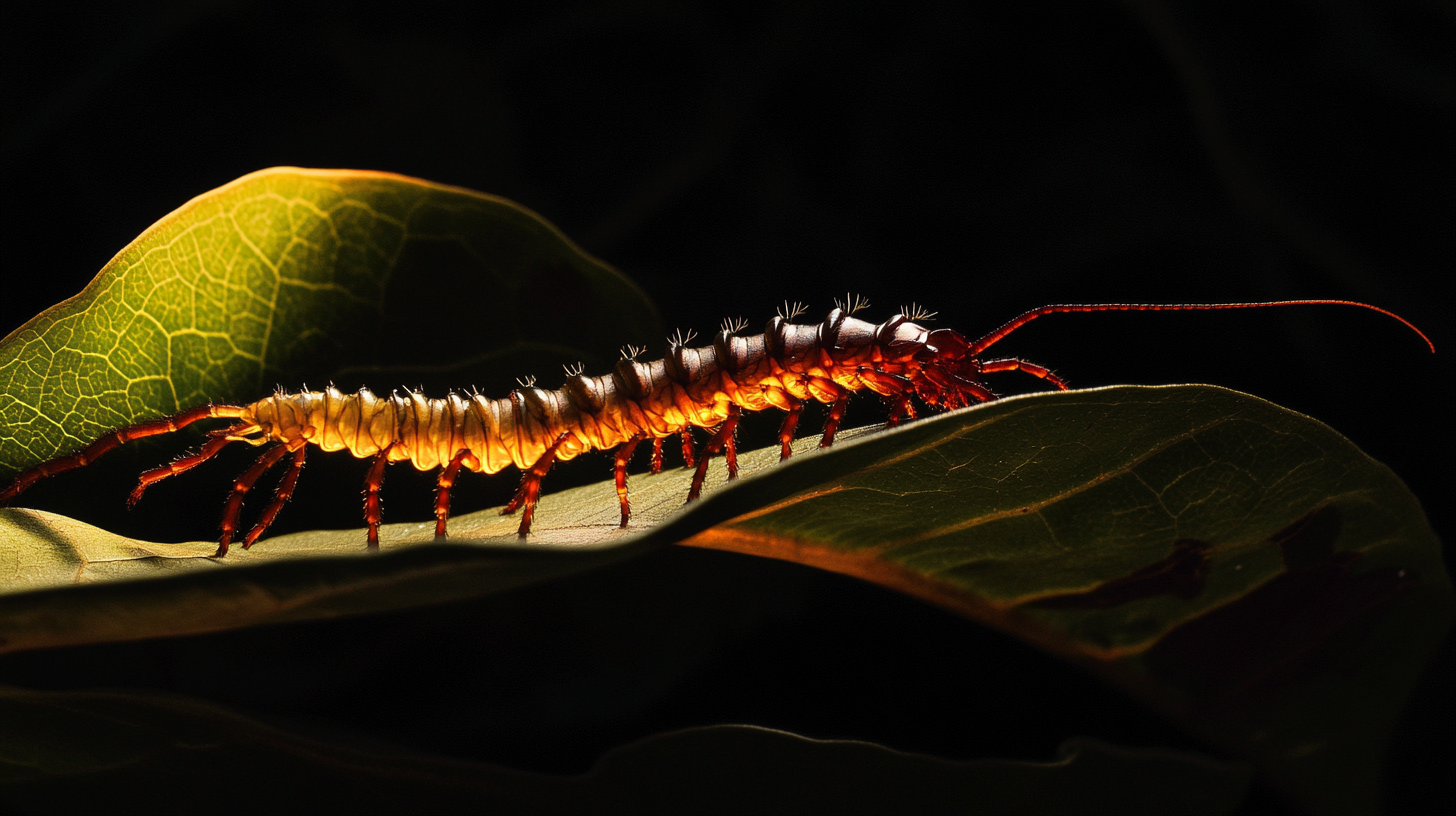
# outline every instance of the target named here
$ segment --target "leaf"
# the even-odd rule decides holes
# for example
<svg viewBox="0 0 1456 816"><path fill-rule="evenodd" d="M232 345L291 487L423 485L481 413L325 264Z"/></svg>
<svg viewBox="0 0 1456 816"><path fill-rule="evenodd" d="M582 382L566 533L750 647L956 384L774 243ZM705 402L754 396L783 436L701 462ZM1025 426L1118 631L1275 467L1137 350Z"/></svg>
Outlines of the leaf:
<svg viewBox="0 0 1456 816"><path fill-rule="evenodd" d="M428 527L400 524L387 529L391 552L364 558L357 532L299 534L218 564L208 544L162 545L126 540L51 514L13 510L0 514L1 650L189 633L382 610L485 593L608 563L673 541L793 560L883 583L987 622L1086 666L1237 755L1250 757L1302 808L1324 812L1377 809L1380 757L1418 671L1452 618L1451 587L1418 504L1393 475L1322 424L1255 399L1210 387L1156 389L1126 387L1012 399L918 423L764 471L678 515L685 473L636 480L639 524L662 523L634 536L615 532L615 497L605 484L545 499L534 546L521 547L509 537L514 521L456 520L457 545L420 544ZM75 448L113 427L211 399L253 398L273 381L404 376L406 370L459 383L504 361L520 374L522 354L540 359L641 338L656 323L641 293L527 211L486 196L386 174L278 169L249 176L187 204L122 251L83 292L0 341L0 472L10 472ZM527 347L526 336L550 338L560 348Z"/></svg>
<svg viewBox="0 0 1456 816"><path fill-rule="evenodd" d="M584 776L559 777L425 755L333 735L303 735L293 729L260 723L218 706L170 695L130 692L40 692L0 687L0 718L10 726L0 738L0 802L26 812L114 811L120 802L137 812L376 812L635 813L1003 813L1007 812L1220 814L1231 812L1243 798L1251 776L1246 768L1173 751L1120 749L1090 740L1068 741L1059 760L1047 763L996 761L954 762L900 752L865 742L821 741L751 726L710 726L660 734L610 751Z"/></svg>
<svg viewBox="0 0 1456 816"><path fill-rule="evenodd" d="M462 518L450 545L428 545L429 525L386 526L384 555L363 558L358 530L268 539L245 557L214 562L209 543L184 552L135 542L111 541L112 553L87 551L95 531L15 511L0 517L0 550L42 559L4 568L9 575L45 576L31 590L0 597L0 632L10 649L180 633L383 609L480 594L633 556L669 541L786 559L865 578L915 595L1004 629L1096 672L1236 755L1252 758L1300 806L1319 812L1377 809L1380 756L1419 671L1453 617L1450 583L1419 505L1394 475L1323 424L1252 397L1209 386L1121 387L1013 398L854 439L775 467L773 449L743 455L744 471L758 471L674 516L687 487L685 471L633 479L637 523L655 526L635 535L617 534L615 497L609 482L543 497L538 518L542 537L523 549L509 537L514 524L482 513ZM144 569L167 580L122 581Z"/></svg>
<svg viewBox="0 0 1456 816"><path fill-rule="evenodd" d="M1248 396L1208 386L1107 388L1013 398L865 438L830 455L804 458L709 499L700 512L731 519L682 543L807 563L897 588L1017 635L1098 673L1234 754L1255 760L1286 795L1312 812L1377 812L1382 756L1405 701L1453 617L1453 594L1438 546L1418 503L1395 475L1320 422Z"/></svg>
<svg viewBox="0 0 1456 816"><path fill-rule="evenodd" d="M275 168L251 174L194 199L157 222L111 260L80 294L44 312L0 341L0 478L73 451L111 429L212 401L253 401L275 386L334 380L348 390L365 384L384 391L403 383L444 388L506 381L539 365L581 360L602 367L623 343L654 341L661 335L655 310L634 283L579 249L540 217L509 201L467 190L380 172Z"/></svg>
<svg viewBox="0 0 1456 816"><path fill-rule="evenodd" d="M131 540L59 515L36 510L0 508L0 653L27 649L205 633L257 625L382 611L479 596L628 559L681 539L712 524L711 515L688 513L662 524L682 508L693 474L689 469L673 469L657 475L632 475L632 528L621 531L615 485L611 481L544 495L529 540L523 545L517 537L519 516L500 516L499 507L451 518L449 544L435 544L434 521L382 525L379 553L368 553L362 529L306 532L262 539L250 550L234 547L224 559L213 558L216 542L156 543ZM744 477L778 463L776 446L739 455ZM726 471L714 467L704 485L709 492L726 483ZM819 437L805 437L794 442L799 455L815 450ZM870 429L857 429L841 434L846 441Z"/></svg>

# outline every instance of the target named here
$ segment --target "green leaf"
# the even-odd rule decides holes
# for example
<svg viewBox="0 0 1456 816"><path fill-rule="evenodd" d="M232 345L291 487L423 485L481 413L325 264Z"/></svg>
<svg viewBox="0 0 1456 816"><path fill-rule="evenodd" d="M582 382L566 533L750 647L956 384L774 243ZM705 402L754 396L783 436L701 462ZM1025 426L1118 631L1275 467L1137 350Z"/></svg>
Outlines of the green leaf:
<svg viewBox="0 0 1456 816"><path fill-rule="evenodd" d="M603 368L623 343L657 341L661 332L651 303L628 279L582 251L536 214L497 197L387 173L276 168L251 174L194 199L157 222L117 255L80 294L44 312L0 341L0 478L77 449L108 430L208 402L255 401L281 382L290 387L333 379L343 388L428 385L439 390L506 382L539 366L581 361Z"/></svg>
<svg viewBox="0 0 1456 816"><path fill-rule="evenodd" d="M29 561L4 565L7 575L43 576L25 590L0 598L0 632L10 649L215 630L240 625L380 610L483 593L599 565L672 542L787 559L857 576L916 595L998 627L1091 669L1236 755L1254 759L1280 789L1311 811L1377 810L1380 757L1421 667L1452 620L1453 596L1435 540L1414 497L1390 471L1314 420L1242 394L1208 386L1110 388L1013 398L853 439L777 466L772 448L741 457L748 476L677 515L688 473L633 478L635 518L646 532L619 534L610 482L544 497L537 516L541 536L523 549L510 538L515 522L484 512L460 518L451 545L429 545L429 524L387 526L382 556L364 557L359 530L268 539L244 557L210 560L211 544L152 545L112 540L109 551L91 550L99 531L23 510L0 515L0 553L28 553ZM144 573L173 576L164 580L116 580Z"/></svg>
<svg viewBox="0 0 1456 816"><path fill-rule="evenodd" d="M954 762L900 752L865 742L822 741L750 726L713 726L660 734L610 751L584 776L559 777L430 756L332 735L302 735L295 730L257 722L221 707L174 696L129 692L40 692L0 687L0 719L9 726L0 738L0 802L23 812L113 811L122 803L136 812L364 812L615 813L1019 813L1218 814L1231 812L1244 797L1251 776L1246 768L1173 751L1120 749L1090 740L1068 741L1059 760L1047 763L996 761Z"/></svg>
<svg viewBox="0 0 1456 816"><path fill-rule="evenodd" d="M1378 812L1381 760L1403 705L1453 617L1453 594L1437 542L1416 499L1393 473L1316 420L1245 395L1208 386L1106 388L1014 398L872 436L827 456L807 457L712 498L702 512L734 518L683 543L807 563L897 588L1003 629L1088 668L1237 755L1253 759L1303 810L1330 812Z"/></svg>
<svg viewBox="0 0 1456 816"><path fill-rule="evenodd" d="M262 539L249 551L235 546L224 559L213 558L216 542L151 543L126 538L44 510L0 508L0 652L221 631L254 625L382 611L479 596L620 561L679 540L712 524L712 514L689 513L660 524L683 507L693 471L677 468L657 475L632 476L633 528L621 531L615 483L608 481L543 496L528 544L517 539L518 516L500 516L499 507L451 518L449 544L434 544L434 521L383 525L379 553L368 553L362 529L306 532ZM740 455L744 476L775 465L780 452L774 447ZM709 492L726 482L726 472L714 467L705 485ZM818 436L795 441L800 454L816 449ZM846 431L845 440L863 431Z"/></svg>

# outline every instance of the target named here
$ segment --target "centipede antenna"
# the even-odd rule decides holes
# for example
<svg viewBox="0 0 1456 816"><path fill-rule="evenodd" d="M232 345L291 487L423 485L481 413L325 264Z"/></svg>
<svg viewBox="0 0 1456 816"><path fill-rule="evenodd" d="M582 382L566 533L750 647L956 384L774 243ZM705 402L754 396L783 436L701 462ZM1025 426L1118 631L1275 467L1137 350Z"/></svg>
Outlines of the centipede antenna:
<svg viewBox="0 0 1456 816"><path fill-rule="evenodd" d="M1428 336L1408 320L1391 311L1365 303L1343 300L1312 299L1268 302L1196 304L1053 304L1037 308L1022 314L969 346L966 353L971 356L977 355L1027 323L1045 314L1077 312L1126 311L1156 311L1223 310L1305 305L1345 305L1359 307L1380 313L1395 319L1419 335L1427 344L1431 352L1435 353L1434 345Z"/></svg>
<svg viewBox="0 0 1456 816"><path fill-rule="evenodd" d="M926 321L931 320L939 313L935 311L930 311L926 308L913 302L908 306L901 306L901 312L908 319L914 322Z"/></svg>
<svg viewBox="0 0 1456 816"><path fill-rule="evenodd" d="M515 379L519 385L524 388L531 388L536 386L537 378L533 375L529 375L523 378L519 377Z"/></svg>

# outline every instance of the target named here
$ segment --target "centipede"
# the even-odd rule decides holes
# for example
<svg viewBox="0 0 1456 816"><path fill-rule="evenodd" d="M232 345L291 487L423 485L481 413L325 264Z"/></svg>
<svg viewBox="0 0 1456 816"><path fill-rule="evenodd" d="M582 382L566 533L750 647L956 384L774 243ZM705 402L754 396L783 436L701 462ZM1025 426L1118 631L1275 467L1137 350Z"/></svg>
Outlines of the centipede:
<svg viewBox="0 0 1456 816"><path fill-rule="evenodd" d="M640 444L651 441L651 474L662 471L664 440L681 438L684 466L694 470L686 501L699 500L711 459L722 454L730 481L739 475L734 437L743 412L784 411L779 433L780 461L788 459L804 405L812 401L828 405L820 448L832 446L851 395L868 390L889 403L888 428L918 417L919 409L946 411L998 400L985 376L1020 371L1063 391L1070 385L1047 367L1014 357L987 358L985 352L1037 317L1071 312L1223 310L1322 305L1358 306L1394 318L1419 335L1434 353L1434 343L1412 323L1389 310L1356 301L1318 300L1197 304L1051 304L1027 311L973 342L953 329L926 327L935 314L912 305L877 325L853 316L869 306L863 299L846 297L819 324L794 323L805 307L786 303L758 334L746 334L746 321L726 320L709 345L691 348L693 333L672 335L661 360L639 362L644 349L629 345L609 375L586 376L582 365L567 368L565 385L555 390L539 388L528 378L502 399L454 393L434 399L412 390L380 397L368 390L282 391L247 405L209 404L112 430L80 450L24 470L0 492L0 505L7 504L37 481L90 464L109 451L134 440L172 433L204 420L229 420L232 424L209 431L201 448L144 473L126 501L133 506L150 486L203 464L234 442L263 448L259 456L234 482L225 500L215 558L225 556L235 539L244 500L257 481L286 458L291 460L269 503L242 539L248 549L263 535L293 495L310 446L369 460L363 491L367 549L378 549L382 516L380 494L388 464L407 461L420 471L439 470L435 497L436 538L446 538L452 489L463 470L492 475L514 466L522 472L521 483L501 515L521 513L518 537L529 537L543 479L555 463L595 450L612 452L621 528L627 528L631 516L627 468ZM696 427L711 433L700 448L692 435Z"/></svg>

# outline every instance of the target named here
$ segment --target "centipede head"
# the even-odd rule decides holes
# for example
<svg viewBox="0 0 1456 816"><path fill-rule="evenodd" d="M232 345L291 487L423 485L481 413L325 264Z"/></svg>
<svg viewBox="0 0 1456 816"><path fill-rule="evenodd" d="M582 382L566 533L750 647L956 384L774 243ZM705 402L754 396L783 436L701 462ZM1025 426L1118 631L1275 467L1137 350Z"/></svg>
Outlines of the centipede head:
<svg viewBox="0 0 1456 816"><path fill-rule="evenodd" d="M991 400L996 397L982 382L981 364L978 357L970 353L970 343L964 336L950 329L938 329L924 333L922 347L914 356L921 369L914 379L916 395L930 406L953 409Z"/></svg>

